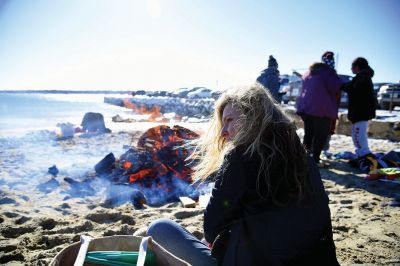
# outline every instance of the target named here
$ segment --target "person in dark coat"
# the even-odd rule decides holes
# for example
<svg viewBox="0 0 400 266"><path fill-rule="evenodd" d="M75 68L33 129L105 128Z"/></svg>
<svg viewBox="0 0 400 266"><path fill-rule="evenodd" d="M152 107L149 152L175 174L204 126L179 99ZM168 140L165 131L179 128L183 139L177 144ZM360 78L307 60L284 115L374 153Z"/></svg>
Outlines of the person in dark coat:
<svg viewBox="0 0 400 266"><path fill-rule="evenodd" d="M347 115L352 124L352 137L354 145L356 149L356 153L358 157L364 157L367 155L372 154L368 146L368 135L367 137L368 120L373 119L376 115L376 99L373 88L372 78L374 75L374 70L369 65L368 61L365 58L359 57L352 62L352 71L356 76L350 82L343 85L341 89L348 93L348 113Z"/></svg>
<svg viewBox="0 0 400 266"><path fill-rule="evenodd" d="M303 142L306 148L312 155L316 163L320 165L320 154L330 134L332 121L337 119L338 115L338 97L340 97L340 87L342 83L334 68L334 54L331 52L325 52L322 57L322 63L315 63L311 65L308 72L303 78L303 84L301 93L297 100L297 112L301 117L304 123L304 137Z"/></svg>
<svg viewBox="0 0 400 266"><path fill-rule="evenodd" d="M269 57L268 64L268 68L264 69L259 76L256 81L263 85L266 89L268 89L274 98L278 103L281 103L281 94L279 93L280 85L281 85L278 67L278 64L275 58L271 55Z"/></svg>
<svg viewBox="0 0 400 266"><path fill-rule="evenodd" d="M148 233L169 251L193 265L338 265L334 246L328 198L326 194L317 168L312 158L307 155L296 133L296 129L293 123L279 106L275 104L270 94L261 86L257 84L236 91L224 93L215 104L215 110L208 134L204 135L191 158L201 160L194 169L194 178L215 181L210 200L204 214L204 238L212 247L210 251L178 224L165 219L151 223Z"/></svg>

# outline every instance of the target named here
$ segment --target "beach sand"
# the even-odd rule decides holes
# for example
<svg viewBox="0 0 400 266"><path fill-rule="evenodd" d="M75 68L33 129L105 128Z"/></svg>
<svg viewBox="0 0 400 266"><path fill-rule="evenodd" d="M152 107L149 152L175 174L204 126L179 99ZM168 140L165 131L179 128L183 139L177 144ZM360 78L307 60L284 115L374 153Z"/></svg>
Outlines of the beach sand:
<svg viewBox="0 0 400 266"><path fill-rule="evenodd" d="M74 198L65 193L70 186L62 179L66 176L61 173L56 178L60 185L47 194L40 192L27 180L14 180L11 185L12 175L24 175L24 169L22 164L13 163L19 155L17 150L7 153L7 157L2 153L2 169L9 169L2 173L0 181L0 264L11 265L47 265L60 250L70 244L79 240L80 235L90 235L96 237L124 234L140 233L153 220L163 217L173 219L201 238L204 209L198 206L194 208L184 208L177 202L167 204L161 207L146 207L142 210L135 210L132 204L128 203L112 208L101 207L105 195L95 195L82 198ZM400 265L400 208L390 206L390 202L400 194L400 184L364 180L364 174L357 170L348 166L347 162L330 160L330 166L320 170L326 190L329 196L334 238L337 250L337 256L341 265ZM106 156L105 144L129 144L131 135L136 139L141 132L133 132L126 133L111 133L98 138L69 140L64 143L66 150L72 145L83 145L89 148L103 147ZM331 142L331 152L353 151L351 138L340 135L334 135ZM370 139L370 145L373 152L385 152L400 148L400 143ZM50 175L43 175L41 182L51 179Z"/></svg>

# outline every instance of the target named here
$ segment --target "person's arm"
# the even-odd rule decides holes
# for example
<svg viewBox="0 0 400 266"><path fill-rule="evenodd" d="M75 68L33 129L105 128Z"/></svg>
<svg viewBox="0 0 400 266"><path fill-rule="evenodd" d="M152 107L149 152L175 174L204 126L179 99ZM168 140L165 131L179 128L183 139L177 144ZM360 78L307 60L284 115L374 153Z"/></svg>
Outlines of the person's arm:
<svg viewBox="0 0 400 266"><path fill-rule="evenodd" d="M343 83L341 87L341 90L346 91L344 92L348 93L353 90L353 89L357 84L358 76L355 76L352 80L346 83Z"/></svg>
<svg viewBox="0 0 400 266"><path fill-rule="evenodd" d="M223 172L218 175L209 203L204 214L204 234L205 238L209 243L213 243L218 234L231 227L232 223L241 216L241 201L246 189L246 175L241 155L233 154L228 157L226 161L228 164Z"/></svg>

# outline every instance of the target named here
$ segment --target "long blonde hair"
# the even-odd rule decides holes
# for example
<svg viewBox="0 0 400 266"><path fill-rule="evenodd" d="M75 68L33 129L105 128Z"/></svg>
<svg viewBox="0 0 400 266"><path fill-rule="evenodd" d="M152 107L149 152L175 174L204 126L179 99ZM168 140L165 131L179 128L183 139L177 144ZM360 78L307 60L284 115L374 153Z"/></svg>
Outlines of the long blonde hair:
<svg viewBox="0 0 400 266"><path fill-rule="evenodd" d="M261 196L270 195L274 200L282 183L295 193L298 200L302 197L306 183L305 179L306 173L306 160L305 151L298 138L294 124L288 117L266 89L261 84L255 84L251 86L225 92L216 102L214 112L210 122L210 127L207 133L196 142L196 149L190 158L199 160L194 169L193 178L205 180L224 167L224 158L229 152L240 146L245 148L244 154L255 155L260 159L260 164L257 182L258 190L262 181L266 185L267 191L258 191ZM233 105L240 113L239 121L234 125L236 133L232 140L228 142L221 135L223 110L229 104ZM270 167L279 159L283 169L281 176L274 186L279 187L271 187Z"/></svg>

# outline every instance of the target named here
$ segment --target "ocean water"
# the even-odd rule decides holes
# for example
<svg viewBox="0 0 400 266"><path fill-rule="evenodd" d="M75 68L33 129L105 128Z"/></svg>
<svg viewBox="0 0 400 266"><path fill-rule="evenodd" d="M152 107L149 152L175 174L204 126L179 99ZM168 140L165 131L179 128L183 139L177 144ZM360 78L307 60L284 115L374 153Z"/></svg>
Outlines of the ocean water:
<svg viewBox="0 0 400 266"><path fill-rule="evenodd" d="M114 153L116 158L124 152L123 146L130 144L131 136L127 133L105 134L89 138L77 137L67 140L57 140L57 123L71 123L79 127L85 112L98 112L104 115L106 127L112 126L111 117L117 114L123 115L133 112L125 108L110 105L102 103L105 95L89 94L0 94L0 184L4 183L15 189L27 189L26 184L35 185L48 180L52 177L47 173L50 166L56 165L60 172L59 176L63 177L67 176L78 180L84 177L87 172L93 171L94 165L110 152ZM121 98L125 95L116 95Z"/></svg>
<svg viewBox="0 0 400 266"><path fill-rule="evenodd" d="M39 130L55 130L58 123L64 123L68 122L73 124L79 126L85 113L88 112L98 112L103 114L106 121L111 121L111 117L117 114L128 112L127 109L103 103L104 98L104 94L18 94L5 94L0 94L0 137L9 136L21 136ZM129 95L116 95L118 97L124 97ZM115 95L107 95L107 97L111 97Z"/></svg>

